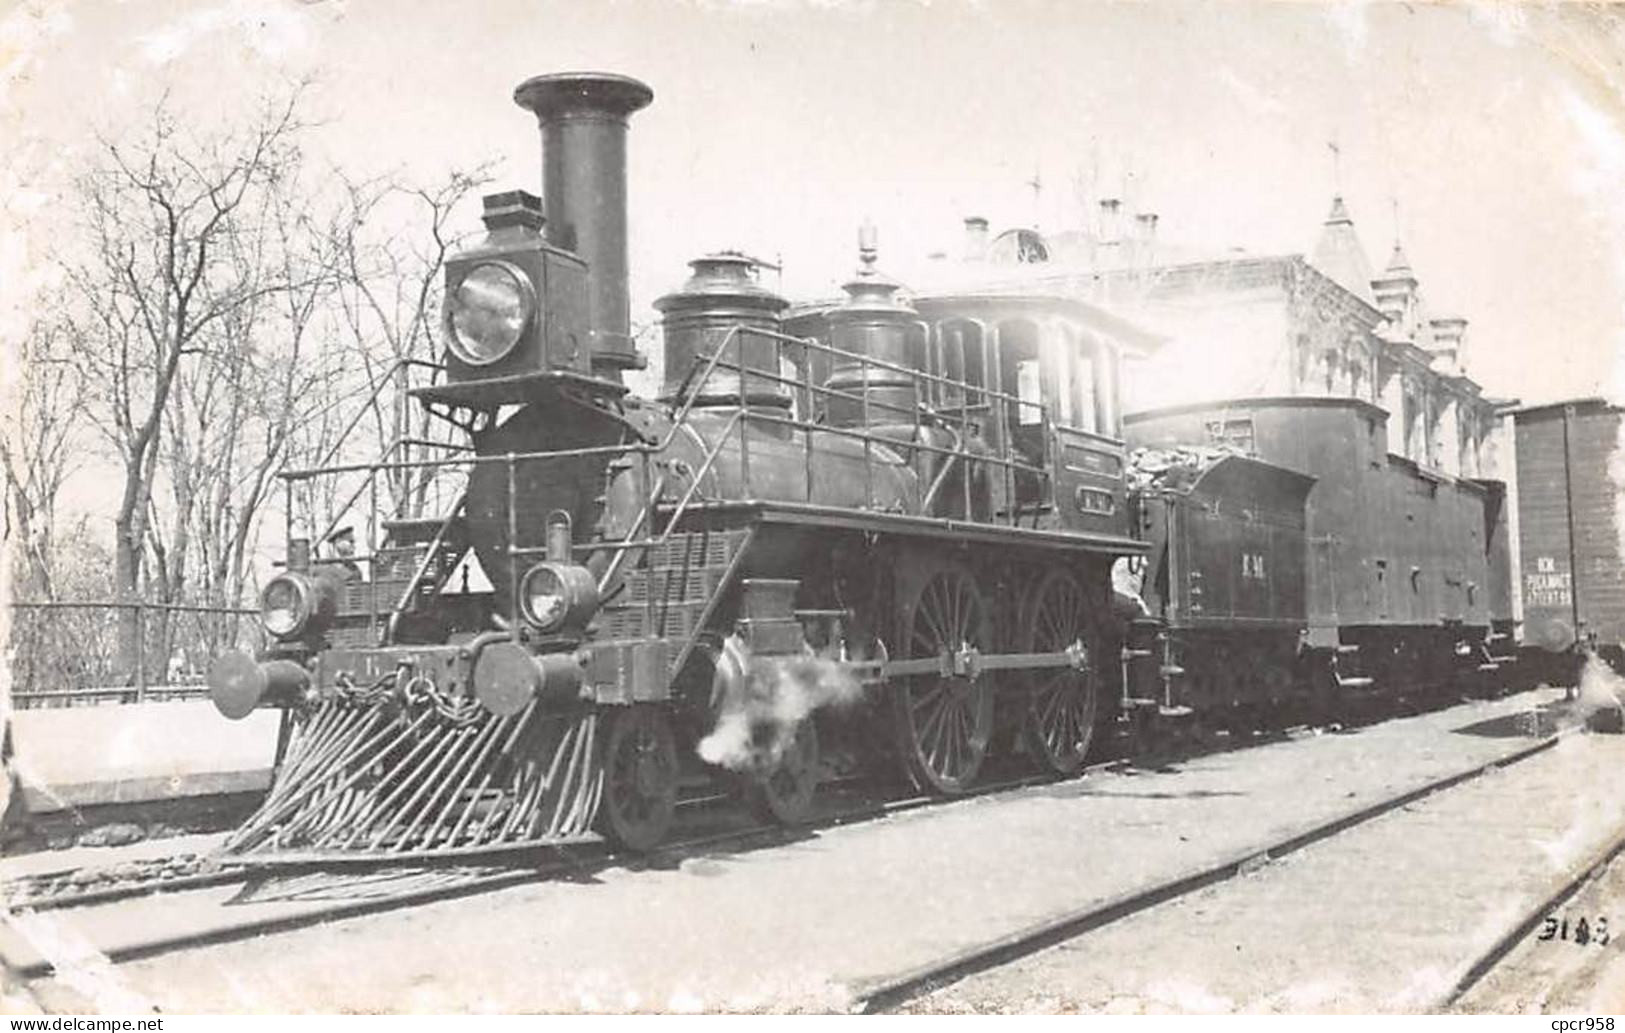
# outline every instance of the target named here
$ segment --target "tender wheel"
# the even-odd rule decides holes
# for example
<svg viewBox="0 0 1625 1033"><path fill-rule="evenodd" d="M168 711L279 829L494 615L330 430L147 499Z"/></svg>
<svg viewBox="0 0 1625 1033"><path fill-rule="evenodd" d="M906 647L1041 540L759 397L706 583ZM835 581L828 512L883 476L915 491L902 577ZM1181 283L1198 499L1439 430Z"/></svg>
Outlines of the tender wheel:
<svg viewBox="0 0 1625 1033"><path fill-rule="evenodd" d="M650 851L666 837L672 825L677 797L678 759L675 740L667 714L657 706L639 705L630 707L617 707L610 711L603 758L605 785L597 823L598 831L616 845L635 851Z"/></svg>
<svg viewBox="0 0 1625 1033"><path fill-rule="evenodd" d="M1094 731L1099 704L1101 677L1098 665L1103 654L1083 585L1074 575L1063 570L1052 570L1041 580L1028 607L1021 637L1021 651L1035 653L1060 652L1075 644L1082 645L1082 667L1041 668L1022 673L1028 698L1023 730L1027 747L1045 770L1067 777L1081 771Z"/></svg>
<svg viewBox="0 0 1625 1033"><path fill-rule="evenodd" d="M809 717L797 725L778 762L771 771L747 777L744 788L744 798L750 812L760 820L790 826L802 824L809 818L820 777L820 753L815 723Z"/></svg>
<svg viewBox="0 0 1625 1033"><path fill-rule="evenodd" d="M895 726L906 770L919 789L940 794L956 794L966 791L974 781L984 759L993 728L994 698L991 678L933 674L901 678L892 699ZM968 646L988 652L992 641L992 625L988 606L973 576L961 566L945 566L926 577L903 611L897 658L941 658L947 663Z"/></svg>

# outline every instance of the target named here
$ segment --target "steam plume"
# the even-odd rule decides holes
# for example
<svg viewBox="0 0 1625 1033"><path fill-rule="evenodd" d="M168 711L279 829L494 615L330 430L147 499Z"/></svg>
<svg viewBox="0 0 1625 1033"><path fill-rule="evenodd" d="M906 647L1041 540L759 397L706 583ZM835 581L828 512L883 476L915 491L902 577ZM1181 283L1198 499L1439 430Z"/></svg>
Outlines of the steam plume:
<svg viewBox="0 0 1625 1033"><path fill-rule="evenodd" d="M754 657L736 635L726 642L717 667L727 672L723 697L718 703L716 727L698 744L697 751L706 762L737 772L766 772L775 767L793 741L797 727L821 707L846 705L859 699L863 688L844 666L832 659L813 655Z"/></svg>
<svg viewBox="0 0 1625 1033"><path fill-rule="evenodd" d="M1594 721L1594 717L1609 711L1617 727L1619 717L1625 712L1621 702L1625 699L1625 679L1613 670L1608 663L1595 653L1588 653L1585 657L1581 669L1578 688L1578 701L1581 713L1585 715L1588 721Z"/></svg>

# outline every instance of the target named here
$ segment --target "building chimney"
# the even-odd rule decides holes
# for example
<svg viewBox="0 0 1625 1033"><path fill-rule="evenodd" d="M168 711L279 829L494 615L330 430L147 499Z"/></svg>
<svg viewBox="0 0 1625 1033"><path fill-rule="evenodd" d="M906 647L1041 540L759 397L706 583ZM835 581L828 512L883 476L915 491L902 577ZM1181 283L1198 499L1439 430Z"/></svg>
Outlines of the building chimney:
<svg viewBox="0 0 1625 1033"><path fill-rule="evenodd" d="M964 219L965 236L964 241L964 260L972 262L984 261L987 257L988 245L988 220L979 216L971 216Z"/></svg>
<svg viewBox="0 0 1625 1033"><path fill-rule="evenodd" d="M1462 356L1465 332L1468 324L1467 319L1456 317L1441 317L1428 320L1433 339L1427 350L1440 360L1442 365L1451 374L1459 374L1463 366Z"/></svg>
<svg viewBox="0 0 1625 1033"><path fill-rule="evenodd" d="M1100 213L1100 221L1098 238L1100 243L1111 245L1120 244L1122 237L1121 214L1121 201L1115 198L1106 198L1099 201Z"/></svg>
<svg viewBox="0 0 1625 1033"><path fill-rule="evenodd" d="M614 74L589 72L543 75L526 80L514 92L515 103L537 115L542 141L544 210L549 243L579 254L588 264L592 362L595 372L618 379L621 370L643 365L630 335L628 269L626 141L628 116L653 101L652 89L635 79Z"/></svg>
<svg viewBox="0 0 1625 1033"><path fill-rule="evenodd" d="M1105 269L1118 268L1122 263L1123 242L1122 237L1121 202L1115 198L1104 198L1099 203L1100 214L1096 245L1096 265Z"/></svg>
<svg viewBox="0 0 1625 1033"><path fill-rule="evenodd" d="M1137 262L1142 265L1147 266L1154 264L1156 239L1159 216L1151 212L1140 212L1135 217L1136 228Z"/></svg>

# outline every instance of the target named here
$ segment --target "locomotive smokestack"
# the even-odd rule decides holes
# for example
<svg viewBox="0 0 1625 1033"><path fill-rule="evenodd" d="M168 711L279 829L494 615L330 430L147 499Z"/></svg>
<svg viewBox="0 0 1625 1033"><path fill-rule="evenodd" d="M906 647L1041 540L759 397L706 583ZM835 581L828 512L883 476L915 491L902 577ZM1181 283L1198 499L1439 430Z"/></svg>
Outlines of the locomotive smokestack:
<svg viewBox="0 0 1625 1033"><path fill-rule="evenodd" d="M514 90L515 103L537 115L542 140L544 209L549 242L578 254L589 263L593 369L602 375L619 378L620 370L643 365L630 337L628 271L626 142L627 116L652 102L652 89L633 78L605 73L558 73L530 78Z"/></svg>

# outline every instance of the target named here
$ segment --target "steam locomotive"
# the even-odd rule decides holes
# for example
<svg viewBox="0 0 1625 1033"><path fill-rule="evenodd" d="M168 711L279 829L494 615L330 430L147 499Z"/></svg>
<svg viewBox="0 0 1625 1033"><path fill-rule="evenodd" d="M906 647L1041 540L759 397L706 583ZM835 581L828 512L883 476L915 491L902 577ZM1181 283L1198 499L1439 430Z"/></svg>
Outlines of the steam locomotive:
<svg viewBox="0 0 1625 1033"><path fill-rule="evenodd" d="M974 785L990 752L1007 748L1054 775L1076 775L1103 728L1200 720L1267 725L1297 705L1375 691L1420 667L1446 678L1487 668L1501 601L1493 486L1432 486L1385 455L1379 409L1270 399L1123 420L1117 388L1124 359L1155 344L1087 303L1049 296L967 291L908 294L879 271L873 234L860 240L860 265L839 301L796 307L764 286L748 256L724 252L695 259L690 280L655 304L663 316L664 384L652 400L630 392L625 376L645 363L629 333L625 162L628 118L653 100L647 85L615 74L541 75L518 86L514 100L539 119L544 198L516 190L484 198L485 237L446 264L443 380L413 390L418 402L460 429L466 450L431 459L380 458L365 473L412 466L462 478L459 498L432 519L380 519L372 553L333 561L310 555L326 534L290 535L286 566L262 591L262 620L276 643L261 655L223 654L210 668L211 695L226 717L282 707L278 772L262 806L226 845L242 858L268 863L482 854L601 835L629 849L650 849L669 831L681 785L697 771L722 778L757 812L782 822L802 821L830 756L898 769L923 791L955 795ZM1255 448L1191 448L1240 412L1251 422ZM356 469L284 471L290 486ZM1346 574L1385 556L1358 584Z"/></svg>

